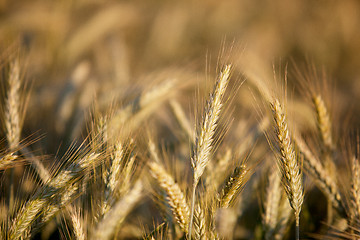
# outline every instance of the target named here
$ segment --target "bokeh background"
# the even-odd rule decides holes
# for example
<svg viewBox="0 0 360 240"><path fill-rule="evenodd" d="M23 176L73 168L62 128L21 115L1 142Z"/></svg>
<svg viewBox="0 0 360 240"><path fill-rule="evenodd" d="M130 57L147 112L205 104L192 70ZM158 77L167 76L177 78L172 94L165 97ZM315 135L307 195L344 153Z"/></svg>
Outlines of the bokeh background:
<svg viewBox="0 0 360 240"><path fill-rule="evenodd" d="M85 0L73 1L69 0L55 1L20 1L0 0L0 41L2 49L6 49L10 46L20 46L26 61L26 79L31 80L38 100L38 109L53 108L60 91L65 88L67 81L78 65L85 62L85 70L86 79L92 79L92 88L96 89L97 96L119 96L114 89L122 89L130 84L144 84L143 76L166 69L174 72L178 70L199 76L208 74L210 70L218 67L217 59L222 48L232 48L231 57L244 60L248 52L263 62L263 66L271 68L274 63L295 63L300 66L310 61L315 64L317 68L325 70L333 88L337 93L338 100L352 113L351 124L359 125L360 99L360 3L355 0L331 1L320 0L312 1L255 0L199 1L107 1ZM84 91L89 84L89 80L79 81Z"/></svg>

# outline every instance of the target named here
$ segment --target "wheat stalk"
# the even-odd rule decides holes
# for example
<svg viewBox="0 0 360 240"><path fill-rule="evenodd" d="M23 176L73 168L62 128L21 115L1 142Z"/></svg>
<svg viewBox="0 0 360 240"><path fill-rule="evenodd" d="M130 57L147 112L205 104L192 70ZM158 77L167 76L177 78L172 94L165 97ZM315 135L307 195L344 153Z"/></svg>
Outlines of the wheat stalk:
<svg viewBox="0 0 360 240"><path fill-rule="evenodd" d="M214 89L207 103L202 121L202 123L199 128L196 136L195 147L194 153L191 159L191 163L193 171L193 177L192 198L190 215L189 234L189 239L191 240L191 231L193 219L194 207L195 207L196 189L198 182L204 171L206 166L210 160L210 152L212 148L213 139L215 131L222 107L222 99L225 93L229 80L231 65L227 65L221 73L214 87Z"/></svg>
<svg viewBox="0 0 360 240"><path fill-rule="evenodd" d="M283 184L289 200L290 204L293 209L295 214L296 224L296 239L299 239L299 222L301 207L304 199L303 193L302 176L299 165L296 159L294 147L291 141L286 119L285 114L279 101L276 98L271 105L276 126L276 134L280 149L281 156L279 160L279 165L283 178Z"/></svg>

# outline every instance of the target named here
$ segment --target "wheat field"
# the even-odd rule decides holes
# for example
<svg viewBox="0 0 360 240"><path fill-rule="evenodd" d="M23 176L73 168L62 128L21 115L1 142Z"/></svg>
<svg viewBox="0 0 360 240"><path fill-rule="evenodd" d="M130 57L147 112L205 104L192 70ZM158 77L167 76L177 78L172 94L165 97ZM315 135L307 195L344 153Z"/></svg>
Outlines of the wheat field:
<svg viewBox="0 0 360 240"><path fill-rule="evenodd" d="M126 1L70 0L52 1L0 0L0 239L171 239L277 239L360 239L360 30L360 3L355 0L331 1L275 0L177 1Z"/></svg>

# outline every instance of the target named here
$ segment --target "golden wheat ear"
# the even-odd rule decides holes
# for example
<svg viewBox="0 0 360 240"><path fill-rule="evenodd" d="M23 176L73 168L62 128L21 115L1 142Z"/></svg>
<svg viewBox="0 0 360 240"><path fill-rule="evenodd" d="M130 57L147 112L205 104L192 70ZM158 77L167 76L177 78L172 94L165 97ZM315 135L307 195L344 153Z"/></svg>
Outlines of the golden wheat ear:
<svg viewBox="0 0 360 240"><path fill-rule="evenodd" d="M177 183L176 183L171 175L167 173L165 169L158 163L154 162L149 163L150 172L153 177L157 182L158 184L165 192L167 194L166 199L171 208L173 214L181 230L185 233L187 233L189 224L189 207L184 194Z"/></svg>
<svg viewBox="0 0 360 240"><path fill-rule="evenodd" d="M300 152L304 156L303 160L305 169L310 177L314 180L316 185L324 194L331 203L332 205L337 211L341 216L346 216L346 213L342 197L335 179L333 175L329 172L313 154L303 139L296 133L294 136L296 146L297 146Z"/></svg>
<svg viewBox="0 0 360 240"><path fill-rule="evenodd" d="M227 65L221 73L218 79L215 84L214 89L207 103L202 120L202 124L200 125L196 135L195 148L193 156L191 159L191 164L193 171L193 177L192 198L190 215L189 234L189 239L191 240L191 233L195 204L196 192L196 188L199 181L204 171L206 166L210 160L210 155L214 138L213 139L223 104L222 102L229 80L231 68L231 65Z"/></svg>
<svg viewBox="0 0 360 240"><path fill-rule="evenodd" d="M275 122L276 135L280 151L280 155L278 164L281 171L283 184L289 200L290 204L294 211L296 222L296 239L299 239L299 222L301 209L304 197L303 191L302 176L298 161L296 157L294 146L291 139L285 114L283 109L279 101L276 98L271 104L273 115Z"/></svg>
<svg viewBox="0 0 360 240"><path fill-rule="evenodd" d="M30 231L33 224L41 215L42 217L41 221L39 224L40 226L52 218L62 208L67 205L72 201L77 190L79 181L84 175L87 170L95 165L99 160L99 154L87 153L82 156L77 156L78 158L66 168L61 170L53 177L48 180L23 206L16 214L12 222L12 226L10 228L10 239L19 239L29 237Z"/></svg>
<svg viewBox="0 0 360 240"><path fill-rule="evenodd" d="M250 173L249 168L245 165L241 165L243 166L237 167L235 168L233 172L228 178L225 182L224 186L221 191L220 196L220 207L223 208L229 208L233 203L238 194L243 188L245 184L246 183Z"/></svg>

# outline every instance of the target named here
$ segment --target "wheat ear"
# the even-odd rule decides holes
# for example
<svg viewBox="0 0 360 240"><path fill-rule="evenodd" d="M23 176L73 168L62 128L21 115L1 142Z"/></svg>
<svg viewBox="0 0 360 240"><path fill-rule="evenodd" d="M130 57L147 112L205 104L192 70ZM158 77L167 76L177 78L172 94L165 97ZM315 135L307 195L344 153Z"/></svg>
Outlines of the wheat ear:
<svg viewBox="0 0 360 240"><path fill-rule="evenodd" d="M10 72L8 80L9 88L7 95L6 104L5 121L6 135L10 150L14 150L18 147L20 139L21 124L20 107L20 88L21 84L20 77L20 65L18 59L15 59L10 65Z"/></svg>
<svg viewBox="0 0 360 240"><path fill-rule="evenodd" d="M0 163L0 170L3 170L14 165L14 160L15 160L19 157L13 153L9 153L7 154L2 157L1 156Z"/></svg>
<svg viewBox="0 0 360 240"><path fill-rule="evenodd" d="M360 167L359 160L355 157L353 157L352 164L352 172L351 191L351 201L353 213L353 215L355 218L359 218L360 216Z"/></svg>
<svg viewBox="0 0 360 240"><path fill-rule="evenodd" d="M276 126L276 134L279 145L281 156L279 160L279 165L283 178L282 178L284 187L288 197L290 204L293 209L295 214L296 224L296 239L299 239L299 222L300 214L304 196L303 195L302 175L300 169L299 165L296 158L295 153L294 147L291 141L286 119L285 114L279 101L276 98L271 105Z"/></svg>
<svg viewBox="0 0 360 240"><path fill-rule="evenodd" d="M109 175L109 180L107 186L107 187L111 192L115 192L117 186L119 181L119 177L121 173L121 164L123 160L124 151L123 148L122 144L120 142L116 142L118 143L114 144L113 149L111 156L111 163Z"/></svg>
<svg viewBox="0 0 360 240"><path fill-rule="evenodd" d="M334 145L331 130L332 129L331 124L330 116L328 112L325 104L321 95L318 95L313 98L313 100L315 107L317 119L318 126L322 141L328 153L330 151L334 148Z"/></svg>
<svg viewBox="0 0 360 240"><path fill-rule="evenodd" d="M332 153L335 147L332 136L331 129L332 129L331 124L330 116L326 107L325 103L321 95L317 95L313 97L314 106L315 106L317 120L317 124L323 145L322 157L324 160L325 165L325 169L333 176L336 171L334 164L332 160ZM328 219L327 221L330 225L333 220L333 210L331 201L328 200Z"/></svg>
<svg viewBox="0 0 360 240"><path fill-rule="evenodd" d="M15 153L19 145L21 131L20 100L20 87L21 83L20 78L20 68L19 59L15 58L10 64L10 71L8 79L8 87L7 96L5 104L5 126L6 136L8 143L10 151ZM11 179L9 187L9 209L11 212L13 208L14 196L14 187L13 185L14 171L15 170L11 169ZM8 157L7 160L11 160Z"/></svg>
<svg viewBox="0 0 360 240"><path fill-rule="evenodd" d="M191 163L193 171L193 177L192 198L190 216L190 221L188 234L190 240L191 240L191 230L192 226L195 203L196 193L196 188L200 178L204 171L206 166L210 160L210 152L212 148L213 139L220 114L222 107L222 100L226 90L229 80L231 65L227 65L221 73L218 79L215 84L213 92L210 94L210 98L207 103L201 125L197 133L195 144L195 148Z"/></svg>
<svg viewBox="0 0 360 240"><path fill-rule="evenodd" d="M206 229L206 222L205 215L203 210L199 204L198 203L195 209L194 222L194 236L196 240L204 240L209 238L207 238Z"/></svg>
<svg viewBox="0 0 360 240"><path fill-rule="evenodd" d="M173 179L165 170L160 164L155 162L149 163L150 171L152 175L162 189L166 192L167 196L167 200L170 206L174 216L178 223L182 231L186 233L188 231L189 219L189 208L184 195L180 188Z"/></svg>
<svg viewBox="0 0 360 240"><path fill-rule="evenodd" d="M333 206L341 215L345 216L345 211L340 193L336 183L329 172L323 166L320 162L312 153L305 142L299 135L295 134L295 143L300 151L304 156L304 166L307 171L310 175L315 181L315 183L318 187L325 195L329 199Z"/></svg>
<svg viewBox="0 0 360 240"><path fill-rule="evenodd" d="M33 195L33 196L20 210L13 221L13 224L10 230L10 239L20 239L30 229L33 222L34 222L43 208L48 207L50 211L44 212L44 218L48 220L63 206L70 201L68 194L62 195L67 192L74 192L69 190L73 188L73 183L81 177L86 169L90 167L98 156L98 154L87 154L86 156L78 160L66 169L61 171L58 175L51 179ZM59 205L51 205L51 203L58 195L62 196Z"/></svg>
<svg viewBox="0 0 360 240"><path fill-rule="evenodd" d="M80 208L73 207L69 207L68 210L68 212L70 216L73 228L73 231L76 239L79 240L85 240L87 239L86 235L86 231L85 231L83 218L81 216Z"/></svg>
<svg viewBox="0 0 360 240"><path fill-rule="evenodd" d="M222 190L220 200L220 204L221 208L228 208L235 199L237 195L242 189L244 185L246 182L249 171L247 167L243 165L244 166L236 167L233 172L229 177L226 182L225 185Z"/></svg>

